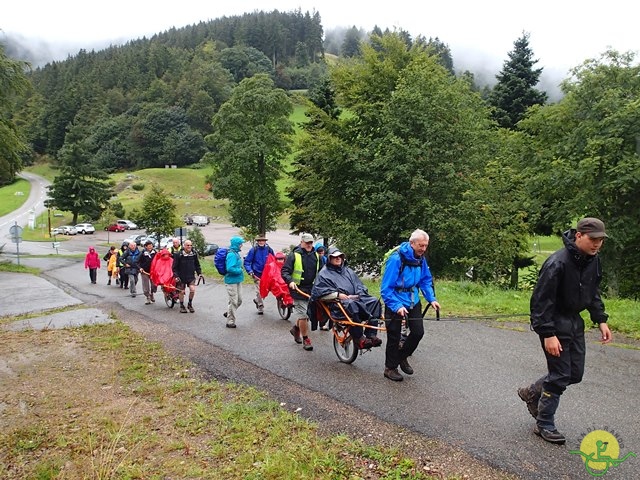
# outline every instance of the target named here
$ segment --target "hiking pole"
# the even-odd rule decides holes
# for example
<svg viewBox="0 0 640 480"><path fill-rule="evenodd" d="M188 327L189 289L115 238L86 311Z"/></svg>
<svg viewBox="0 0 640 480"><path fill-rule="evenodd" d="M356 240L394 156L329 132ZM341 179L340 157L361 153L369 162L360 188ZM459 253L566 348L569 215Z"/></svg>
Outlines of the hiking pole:
<svg viewBox="0 0 640 480"><path fill-rule="evenodd" d="M428 302L426 306L422 313L422 317L424 320L428 320L424 318L428 310L431 305L431 302ZM435 309L436 315L436 321L440 321L440 309Z"/></svg>

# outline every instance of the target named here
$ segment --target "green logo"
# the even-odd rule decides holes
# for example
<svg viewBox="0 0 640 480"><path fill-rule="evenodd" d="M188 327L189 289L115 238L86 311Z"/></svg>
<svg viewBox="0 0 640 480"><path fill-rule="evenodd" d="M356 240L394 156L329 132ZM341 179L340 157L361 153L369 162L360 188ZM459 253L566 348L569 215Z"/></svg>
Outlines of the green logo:
<svg viewBox="0 0 640 480"><path fill-rule="evenodd" d="M614 434L606 430L594 430L583 436L579 450L572 450L568 453L581 455L584 462L586 471L591 475L595 477L604 476L611 467L616 467L626 460L631 457L636 457L635 453L629 452L620 459L620 449L623 447Z"/></svg>

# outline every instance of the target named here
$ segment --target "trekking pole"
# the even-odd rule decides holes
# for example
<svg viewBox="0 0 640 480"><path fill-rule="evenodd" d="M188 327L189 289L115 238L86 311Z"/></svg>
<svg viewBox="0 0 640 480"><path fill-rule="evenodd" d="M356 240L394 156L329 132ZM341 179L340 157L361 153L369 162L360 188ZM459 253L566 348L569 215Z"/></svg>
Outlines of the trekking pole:
<svg viewBox="0 0 640 480"><path fill-rule="evenodd" d="M407 327L407 319L406 315L402 317L401 324L401 335L399 345L399 349L402 349L405 342L408 337L409 333L409 329Z"/></svg>
<svg viewBox="0 0 640 480"><path fill-rule="evenodd" d="M431 305L430 301L426 306L422 313L422 318L424 319L426 313ZM440 309L435 309L436 315L436 321L440 321Z"/></svg>

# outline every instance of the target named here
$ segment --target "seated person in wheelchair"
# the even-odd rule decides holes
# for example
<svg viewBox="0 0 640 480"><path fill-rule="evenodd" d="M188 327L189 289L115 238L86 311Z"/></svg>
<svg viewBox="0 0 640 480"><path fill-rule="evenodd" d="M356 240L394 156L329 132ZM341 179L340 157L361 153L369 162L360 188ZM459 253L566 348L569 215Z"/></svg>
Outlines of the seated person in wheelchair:
<svg viewBox="0 0 640 480"><path fill-rule="evenodd" d="M381 315L381 304L379 299L371 295L353 270L346 265L345 255L333 246L328 251L328 259L326 265L321 269L316 278L312 289L311 296L312 301L320 300L325 301L335 300L340 302L352 321L358 323L366 323L378 327L378 320ZM376 336L378 330L351 326L350 331L356 345L361 349L366 349L383 344L381 340ZM339 319L345 316L337 305L329 303L329 308L333 318ZM363 330L367 331L363 336Z"/></svg>

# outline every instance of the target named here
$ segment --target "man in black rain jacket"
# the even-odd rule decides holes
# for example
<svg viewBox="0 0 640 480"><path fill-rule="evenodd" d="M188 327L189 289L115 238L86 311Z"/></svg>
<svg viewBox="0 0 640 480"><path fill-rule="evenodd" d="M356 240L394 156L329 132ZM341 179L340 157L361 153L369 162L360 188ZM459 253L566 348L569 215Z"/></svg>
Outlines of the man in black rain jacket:
<svg viewBox="0 0 640 480"><path fill-rule="evenodd" d="M532 329L538 334L547 362L548 373L530 386L518 389L518 394L536 420L534 433L550 443L565 444L565 437L557 431L554 418L560 398L567 386L581 382L584 370L585 352L584 321L580 315L585 309L589 311L591 320L600 328L602 344L611 342L611 332L606 322L608 317L599 290L602 274L600 260L597 255L607 235L603 221L595 218L584 218L578 222L576 229L569 230L563 234L564 247L550 256L543 264L530 303Z"/></svg>

